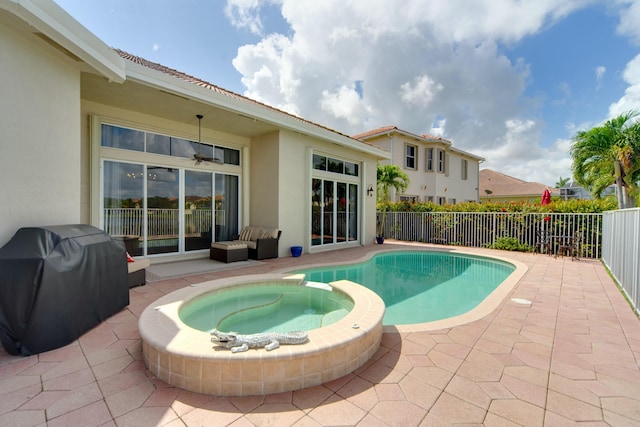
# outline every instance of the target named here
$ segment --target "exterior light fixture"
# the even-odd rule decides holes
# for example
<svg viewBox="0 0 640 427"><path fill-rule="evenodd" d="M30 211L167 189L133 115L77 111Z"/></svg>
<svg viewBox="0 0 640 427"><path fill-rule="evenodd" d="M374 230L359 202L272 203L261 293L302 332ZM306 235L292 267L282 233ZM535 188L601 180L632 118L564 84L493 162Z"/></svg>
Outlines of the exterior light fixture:
<svg viewBox="0 0 640 427"><path fill-rule="evenodd" d="M369 185L367 190L367 194L369 197L373 197L374 190L372 185Z"/></svg>

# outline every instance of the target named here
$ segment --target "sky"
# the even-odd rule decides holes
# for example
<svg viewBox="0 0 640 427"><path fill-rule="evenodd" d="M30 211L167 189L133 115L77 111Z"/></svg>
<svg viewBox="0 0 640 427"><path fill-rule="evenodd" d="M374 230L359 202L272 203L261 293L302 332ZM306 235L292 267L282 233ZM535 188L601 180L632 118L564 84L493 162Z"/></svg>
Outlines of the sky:
<svg viewBox="0 0 640 427"><path fill-rule="evenodd" d="M456 148L484 157L481 169L489 168L523 180L554 186L562 178L571 177L570 139L580 130L586 130L631 109L640 109L640 0L190 0L55 0L65 11L110 46L175 69L351 136L385 126L395 126L410 133L435 135L450 140Z"/></svg>

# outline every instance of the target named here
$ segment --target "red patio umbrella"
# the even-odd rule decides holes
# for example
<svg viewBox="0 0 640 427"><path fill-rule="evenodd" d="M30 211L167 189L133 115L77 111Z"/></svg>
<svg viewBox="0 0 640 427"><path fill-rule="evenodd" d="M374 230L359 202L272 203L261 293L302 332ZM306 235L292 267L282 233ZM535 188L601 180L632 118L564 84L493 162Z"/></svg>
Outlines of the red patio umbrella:
<svg viewBox="0 0 640 427"><path fill-rule="evenodd" d="M545 205L550 203L551 201L551 195L548 188L546 188L543 193L542 197L541 198L541 205Z"/></svg>

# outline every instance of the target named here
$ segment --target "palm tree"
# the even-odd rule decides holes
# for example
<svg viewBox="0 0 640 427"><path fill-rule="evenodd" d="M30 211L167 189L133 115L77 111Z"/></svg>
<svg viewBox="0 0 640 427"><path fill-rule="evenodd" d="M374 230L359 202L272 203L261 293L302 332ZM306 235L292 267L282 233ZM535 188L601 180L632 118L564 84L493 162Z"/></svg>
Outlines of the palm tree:
<svg viewBox="0 0 640 427"><path fill-rule="evenodd" d="M554 188L560 189L561 188L565 186L569 183L570 179L569 177L565 178L559 177L559 179L556 183Z"/></svg>
<svg viewBox="0 0 640 427"><path fill-rule="evenodd" d="M580 131L573 138L573 145L570 152L573 160L572 169L575 180L590 191L597 199L608 186L615 183L617 188L619 208L633 207L635 203L635 193L637 189L637 183L640 178L640 125L638 121L632 122L638 115L638 111L629 111L607 121L601 126L595 127L587 131Z"/></svg>
<svg viewBox="0 0 640 427"><path fill-rule="evenodd" d="M392 187L398 192L402 192L406 190L409 184L409 177L396 165L382 165L378 164L377 169L377 195L378 203L382 205L382 217L378 228L377 237L384 237L384 231L386 218L387 206L390 201L390 191Z"/></svg>

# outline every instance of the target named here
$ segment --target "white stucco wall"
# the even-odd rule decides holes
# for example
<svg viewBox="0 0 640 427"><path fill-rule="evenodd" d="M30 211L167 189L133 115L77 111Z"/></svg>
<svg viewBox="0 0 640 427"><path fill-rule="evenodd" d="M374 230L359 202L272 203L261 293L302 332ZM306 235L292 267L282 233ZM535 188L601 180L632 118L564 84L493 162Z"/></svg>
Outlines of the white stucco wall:
<svg viewBox="0 0 640 427"><path fill-rule="evenodd" d="M35 38L29 39L0 24L0 121L0 206L0 245L5 244L20 227L74 223L80 223L80 73L65 57Z"/></svg>

